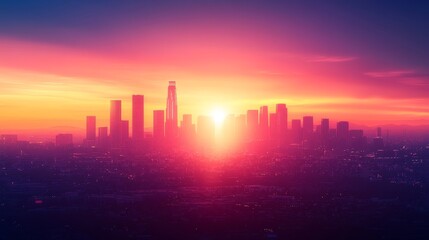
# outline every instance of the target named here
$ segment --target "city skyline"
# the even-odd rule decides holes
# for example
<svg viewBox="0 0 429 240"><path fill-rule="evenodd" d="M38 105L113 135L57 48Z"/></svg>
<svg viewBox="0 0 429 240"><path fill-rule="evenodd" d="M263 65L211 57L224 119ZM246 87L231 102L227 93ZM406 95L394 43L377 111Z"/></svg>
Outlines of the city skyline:
<svg viewBox="0 0 429 240"><path fill-rule="evenodd" d="M174 12L159 3L112 3L101 10L82 2L74 4L41 2L18 4L3 2L0 29L0 92L0 131L45 129L66 127L81 128L81 119L89 114L97 115L100 122L108 121L109 117L105 112L107 99L123 99L125 118L130 119L130 94L144 92L148 113L165 105L164 81L174 80L181 83L179 116L189 112L195 115L209 114L212 108L223 107L229 112L245 114L248 109L263 105L272 106L279 102L287 103L292 118L310 114L318 119L327 116L339 120L347 117L351 122L361 125L376 126L381 124L412 125L426 125L429 119L428 78L428 57L423 54L427 48L428 31L424 23L429 20L423 10L425 3L406 4L399 2L384 5L379 3L302 3L249 1L245 5L220 1L203 3L190 2L175 5ZM151 127L152 119L146 118L144 124ZM91 14L79 11L83 5ZM32 8L32 15L26 15L26 8ZM300 15L296 12L305 12L309 14ZM55 23L47 20L55 17ZM286 9L284 13L277 9ZM141 11L148 14L136 14Z"/></svg>

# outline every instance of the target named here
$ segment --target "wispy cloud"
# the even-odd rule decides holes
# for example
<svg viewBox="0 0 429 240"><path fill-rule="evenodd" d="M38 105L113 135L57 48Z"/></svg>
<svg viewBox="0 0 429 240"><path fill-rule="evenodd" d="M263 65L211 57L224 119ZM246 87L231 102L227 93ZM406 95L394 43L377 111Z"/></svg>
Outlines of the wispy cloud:
<svg viewBox="0 0 429 240"><path fill-rule="evenodd" d="M368 72L364 74L366 75L375 78L398 78L405 77L416 74L417 73L413 70L391 70L389 71L384 71Z"/></svg>
<svg viewBox="0 0 429 240"><path fill-rule="evenodd" d="M308 62L320 62L333 63L337 63L353 61L357 59L356 57L344 56L314 56L307 59Z"/></svg>

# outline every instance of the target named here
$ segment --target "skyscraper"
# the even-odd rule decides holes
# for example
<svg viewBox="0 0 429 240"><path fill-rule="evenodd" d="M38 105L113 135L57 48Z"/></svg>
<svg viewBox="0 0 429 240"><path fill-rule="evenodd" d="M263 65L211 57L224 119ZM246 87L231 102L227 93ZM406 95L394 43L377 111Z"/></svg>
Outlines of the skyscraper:
<svg viewBox="0 0 429 240"><path fill-rule="evenodd" d="M321 119L321 124L320 133L322 144L326 144L327 141L329 137L329 119L323 118L325 119Z"/></svg>
<svg viewBox="0 0 429 240"><path fill-rule="evenodd" d="M277 127L278 140L284 140L286 137L288 125L288 114L286 106L286 104L277 104L276 107Z"/></svg>
<svg viewBox="0 0 429 240"><path fill-rule="evenodd" d="M86 119L86 140L89 141L95 141L96 139L96 116L87 116Z"/></svg>
<svg viewBox="0 0 429 240"><path fill-rule="evenodd" d="M314 130L313 116L304 116L303 119L303 137L306 139L311 138L312 135Z"/></svg>
<svg viewBox="0 0 429 240"><path fill-rule="evenodd" d="M349 132L349 122L345 121L341 121L337 123L337 136L338 140L344 141L348 140Z"/></svg>
<svg viewBox="0 0 429 240"><path fill-rule="evenodd" d="M175 81L169 81L168 92L167 102L166 113L166 121L165 134L167 138L172 139L173 139L177 137L178 123L178 119L177 100L176 89L176 85Z"/></svg>
<svg viewBox="0 0 429 240"><path fill-rule="evenodd" d="M110 113L110 135L112 146L112 147L116 147L121 145L121 100L111 100Z"/></svg>
<svg viewBox="0 0 429 240"><path fill-rule="evenodd" d="M258 110L248 110L247 113L247 131L248 139L246 140L256 140L258 131Z"/></svg>
<svg viewBox="0 0 429 240"><path fill-rule="evenodd" d="M261 139L265 140L268 139L269 133L269 129L268 106L262 106L260 107L259 118L259 132Z"/></svg>
<svg viewBox="0 0 429 240"><path fill-rule="evenodd" d="M144 137L144 96L142 95L133 95L132 98L132 137L134 142L142 141Z"/></svg>
<svg viewBox="0 0 429 240"><path fill-rule="evenodd" d="M159 140L163 138L164 136L164 110L154 110L153 113L153 138Z"/></svg>

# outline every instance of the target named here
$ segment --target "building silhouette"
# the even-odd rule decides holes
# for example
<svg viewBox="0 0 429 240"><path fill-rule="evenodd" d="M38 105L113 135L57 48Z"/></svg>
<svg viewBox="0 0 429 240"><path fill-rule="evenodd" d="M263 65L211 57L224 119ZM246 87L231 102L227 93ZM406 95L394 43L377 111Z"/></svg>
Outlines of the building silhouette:
<svg viewBox="0 0 429 240"><path fill-rule="evenodd" d="M266 140L268 139L269 135L269 117L268 106L262 106L260 107L259 116L259 135L261 139Z"/></svg>
<svg viewBox="0 0 429 240"><path fill-rule="evenodd" d="M349 136L349 122L345 121L339 121L337 124L337 138L340 142L344 142L343 143L347 141Z"/></svg>
<svg viewBox="0 0 429 240"><path fill-rule="evenodd" d="M96 139L96 116L87 116L86 119L86 140L89 141L95 141Z"/></svg>
<svg viewBox="0 0 429 240"><path fill-rule="evenodd" d="M288 124L288 113L287 109L286 104L277 104L276 107L276 112L277 122L276 129L278 136L279 141L284 142L285 138L286 139Z"/></svg>
<svg viewBox="0 0 429 240"><path fill-rule="evenodd" d="M110 136L112 147L117 147L121 145L121 120L122 122L121 115L121 100L111 100L110 113Z"/></svg>
<svg viewBox="0 0 429 240"><path fill-rule="evenodd" d="M134 142L139 142L143 140L144 136L144 96L142 95L133 95L132 98L132 138Z"/></svg>
<svg viewBox="0 0 429 240"><path fill-rule="evenodd" d="M166 113L165 134L166 137L170 140L174 139L177 137L178 129L178 111L176 89L176 85L175 81L169 81L168 92L167 100Z"/></svg>
<svg viewBox="0 0 429 240"><path fill-rule="evenodd" d="M303 119L303 137L307 139L311 137L313 133L314 129L314 127L313 116L304 116Z"/></svg>
<svg viewBox="0 0 429 240"><path fill-rule="evenodd" d="M326 145L328 141L329 137L329 119L325 118L323 118L322 120L321 118L320 133L321 141L323 145Z"/></svg>
<svg viewBox="0 0 429 240"><path fill-rule="evenodd" d="M153 113L153 138L159 141L160 139L161 141L164 137L164 110L154 110Z"/></svg>

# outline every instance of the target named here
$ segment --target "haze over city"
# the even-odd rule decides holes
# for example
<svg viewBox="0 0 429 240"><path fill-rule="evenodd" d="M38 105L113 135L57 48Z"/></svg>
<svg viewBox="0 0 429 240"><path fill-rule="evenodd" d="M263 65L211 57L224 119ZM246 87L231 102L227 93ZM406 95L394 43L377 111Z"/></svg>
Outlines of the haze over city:
<svg viewBox="0 0 429 240"><path fill-rule="evenodd" d="M249 0L245 1L207 0L154 1L146 0L38 0L0 1L0 240L24 239L223 239L429 239L429 3L425 1L339 1Z"/></svg>
<svg viewBox="0 0 429 240"><path fill-rule="evenodd" d="M20 4L5 1L1 4L0 25L0 75L1 96L0 131L55 128L59 131L77 128L83 131L82 119L87 115L97 115L102 123L108 124L108 99L122 99L126 103L131 103L130 95L143 93L146 98L146 112L165 107L165 83L171 79L179 83L179 114L205 115L220 107L231 113L242 113L256 106L267 105L271 107L280 102L286 103L291 111L291 118L312 114L318 119L328 116L334 120L349 119L353 124L375 126L382 124L413 125L428 125L428 57L426 53L428 48L427 12L420 2L408 3L397 1L387 4L379 2L317 2L250 1L231 3L227 1L184 1L164 3L131 1L126 4L108 0L101 9L97 3L42 1L25 1ZM124 104L126 118L130 119L130 105ZM152 126L151 118L147 116L145 126Z"/></svg>

